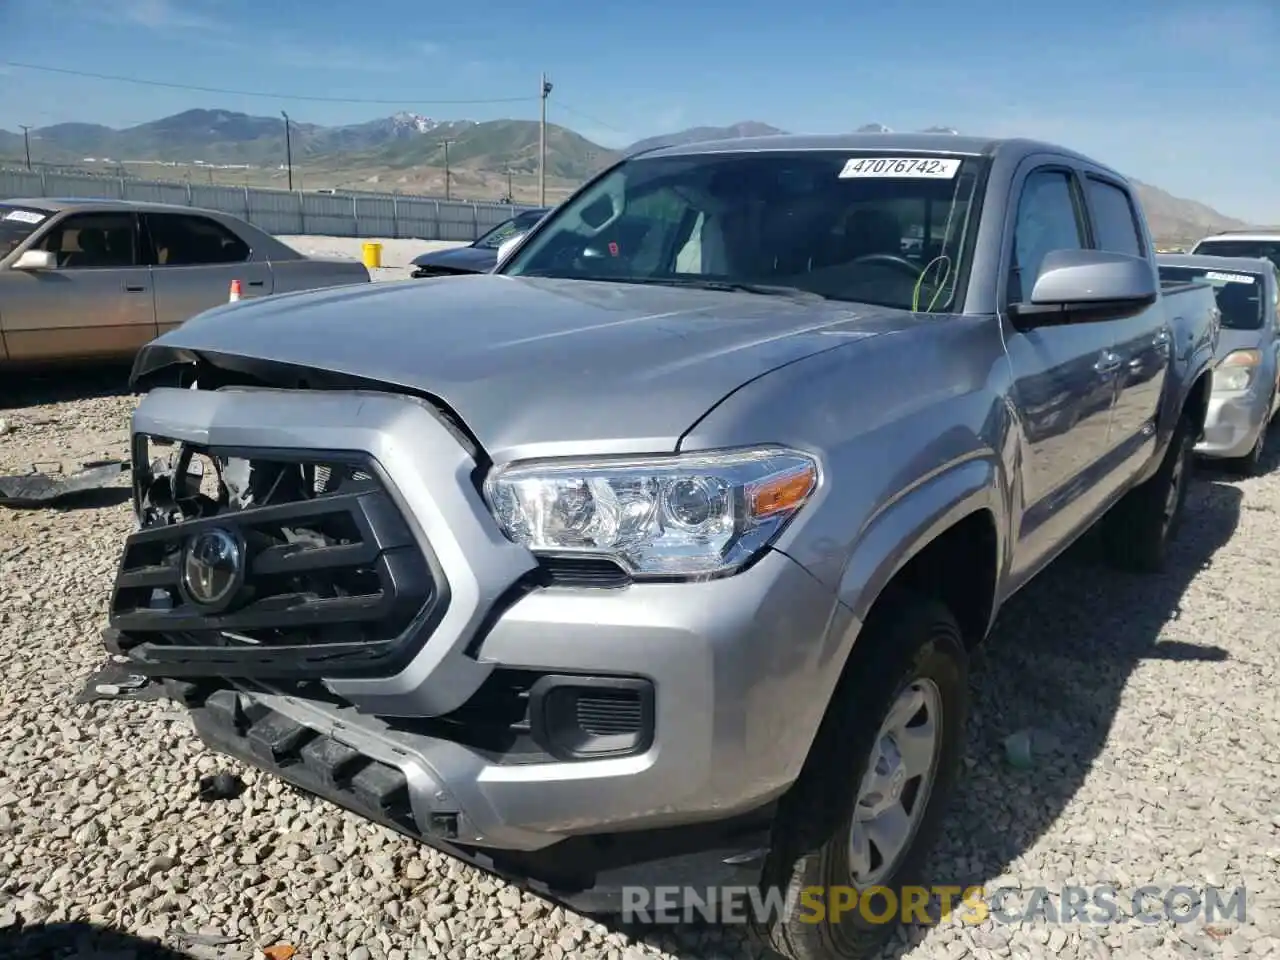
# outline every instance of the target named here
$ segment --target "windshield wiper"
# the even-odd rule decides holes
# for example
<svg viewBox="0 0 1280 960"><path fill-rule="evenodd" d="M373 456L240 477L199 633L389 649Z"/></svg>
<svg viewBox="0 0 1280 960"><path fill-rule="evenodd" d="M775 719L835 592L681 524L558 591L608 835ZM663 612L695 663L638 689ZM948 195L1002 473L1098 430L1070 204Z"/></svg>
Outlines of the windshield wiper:
<svg viewBox="0 0 1280 960"><path fill-rule="evenodd" d="M796 297L810 299L828 300L829 298L816 292L793 286L762 284L746 282L705 279L675 278L641 278L632 282L726 292L738 292L769 296Z"/></svg>

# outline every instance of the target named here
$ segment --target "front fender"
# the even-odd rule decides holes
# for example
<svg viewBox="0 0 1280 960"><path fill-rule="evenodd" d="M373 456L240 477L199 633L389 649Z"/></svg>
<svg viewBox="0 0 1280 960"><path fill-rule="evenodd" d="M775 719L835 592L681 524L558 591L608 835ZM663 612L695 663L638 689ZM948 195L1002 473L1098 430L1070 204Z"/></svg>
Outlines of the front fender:
<svg viewBox="0 0 1280 960"><path fill-rule="evenodd" d="M911 559L943 533L968 516L986 509L995 518L996 542L995 563L1006 556L1007 506L999 492L1003 487L1001 466L993 455L975 457L944 470L885 505L866 525L845 567L837 590L839 599L850 609L860 624L890 581Z"/></svg>

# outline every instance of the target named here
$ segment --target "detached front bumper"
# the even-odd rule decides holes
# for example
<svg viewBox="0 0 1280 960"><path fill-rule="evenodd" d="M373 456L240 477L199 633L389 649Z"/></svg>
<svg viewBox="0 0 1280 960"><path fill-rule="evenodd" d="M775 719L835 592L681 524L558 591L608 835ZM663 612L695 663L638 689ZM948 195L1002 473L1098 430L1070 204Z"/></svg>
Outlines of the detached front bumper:
<svg viewBox="0 0 1280 960"><path fill-rule="evenodd" d="M563 900L565 890L583 891L580 908L605 909L635 866L705 882L740 883L744 867L725 861L767 847L771 805L798 776L833 682L833 640L854 628L852 616L830 591L790 558L772 550L736 576L702 582L646 584L547 578L532 555L503 538L475 490L474 462L434 412L416 400L373 394L156 390L139 406L134 430L237 451L358 451L372 458L440 581L444 613L414 622L397 642L410 654L382 672L317 671L313 657L297 676L255 654L256 647L230 649L233 665L188 670L154 643L132 646L124 630L109 635L108 645L187 705L205 742L311 792L493 871L541 883ZM368 526L398 551L402 545L380 520Z"/></svg>
<svg viewBox="0 0 1280 960"><path fill-rule="evenodd" d="M1203 438L1194 448L1194 452L1206 457L1227 459L1246 456L1253 447L1267 418L1267 397L1263 394L1246 393L1237 395L1211 396L1209 401Z"/></svg>

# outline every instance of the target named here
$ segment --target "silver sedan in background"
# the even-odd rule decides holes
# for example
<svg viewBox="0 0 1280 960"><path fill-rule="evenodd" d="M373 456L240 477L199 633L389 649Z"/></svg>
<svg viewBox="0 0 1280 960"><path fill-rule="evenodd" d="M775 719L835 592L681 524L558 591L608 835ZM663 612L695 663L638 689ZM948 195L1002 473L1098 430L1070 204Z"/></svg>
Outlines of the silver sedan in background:
<svg viewBox="0 0 1280 960"><path fill-rule="evenodd" d="M1280 403L1280 295L1276 268L1270 259L1177 254L1160 254L1157 258L1160 277L1167 282L1199 281L1212 283L1222 320L1204 437L1194 450L1201 455L1222 460L1239 472L1250 476L1260 471L1270 425Z"/></svg>
<svg viewBox="0 0 1280 960"><path fill-rule="evenodd" d="M131 358L140 346L202 312L228 301L233 281L239 281L243 298L371 281L368 271L360 261L309 258L246 221L222 212L184 206L105 200L56 200L41 198L0 200L0 366Z"/></svg>

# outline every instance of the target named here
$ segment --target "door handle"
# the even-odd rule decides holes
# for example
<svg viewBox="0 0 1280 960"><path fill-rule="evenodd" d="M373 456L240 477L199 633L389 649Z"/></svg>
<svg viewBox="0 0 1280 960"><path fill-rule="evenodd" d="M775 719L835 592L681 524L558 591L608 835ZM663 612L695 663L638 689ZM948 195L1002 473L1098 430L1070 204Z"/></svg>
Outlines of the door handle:
<svg viewBox="0 0 1280 960"><path fill-rule="evenodd" d="M253 287L263 287L265 282L261 280L255 281L248 281L248 286Z"/></svg>
<svg viewBox="0 0 1280 960"><path fill-rule="evenodd" d="M1106 351L1094 365L1095 371L1101 375L1107 375L1117 370L1121 363L1121 359L1119 355L1110 351Z"/></svg>
<svg viewBox="0 0 1280 960"><path fill-rule="evenodd" d="M145 292L147 286L141 285L125 284L124 288L126 292Z"/></svg>

